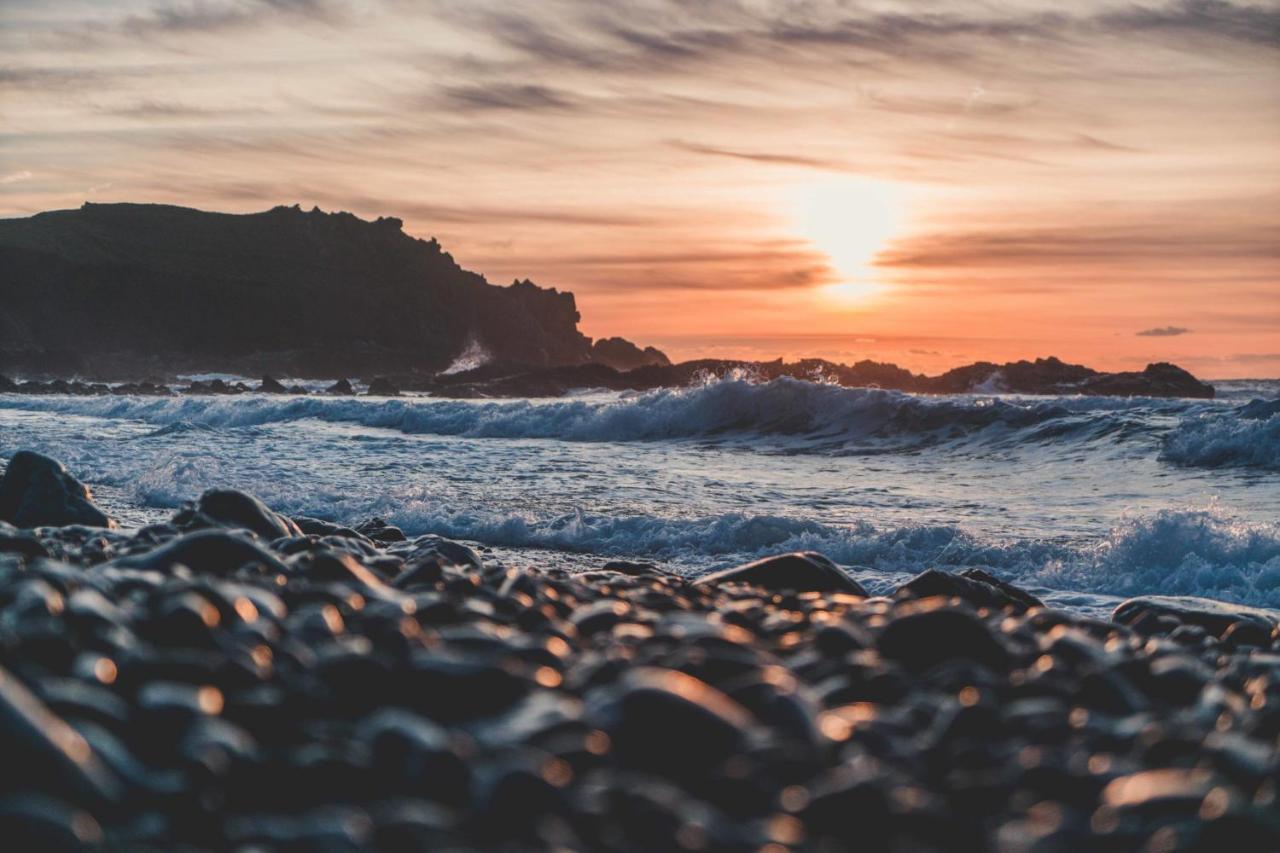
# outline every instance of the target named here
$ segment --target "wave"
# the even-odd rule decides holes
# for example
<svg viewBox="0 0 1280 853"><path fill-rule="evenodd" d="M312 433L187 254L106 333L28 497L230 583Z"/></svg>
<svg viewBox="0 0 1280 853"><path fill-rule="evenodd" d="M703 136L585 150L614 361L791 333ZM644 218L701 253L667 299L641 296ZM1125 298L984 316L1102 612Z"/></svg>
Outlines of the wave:
<svg viewBox="0 0 1280 853"><path fill-rule="evenodd" d="M1194 467L1241 467L1280 472L1280 400L1255 400L1247 404L1225 411L1203 412L1186 417L1163 440L1160 459L1180 465Z"/></svg>
<svg viewBox="0 0 1280 853"><path fill-rule="evenodd" d="M552 549L565 552L663 561L680 570L714 570L773 553L813 549L854 570L872 591L884 591L925 568L985 567L1032 589L1118 596L1145 594L1194 595L1258 606L1280 607L1280 523L1241 521L1214 505L1124 517L1101 539L990 537L953 524L879 525L863 519L840 525L795 517L733 512L710 516L664 517L577 512L555 515L497 509L461 509L422 486L367 497L292 488L289 484L260 484L259 496L279 511L296 515L312 515L346 523L377 515L415 535L430 533L501 547ZM230 474L215 457L179 457L136 481L136 500L151 507L174 507L208 487L228 484Z"/></svg>
<svg viewBox="0 0 1280 853"><path fill-rule="evenodd" d="M415 533L430 532L497 545L550 548L617 556L633 556L722 567L759 556L794 550L818 550L842 565L865 568L877 574L914 574L928 567L955 568L981 566L1026 584L1052 589L1122 596L1149 594L1194 595L1263 606L1280 607L1280 525L1240 522L1211 509L1171 510L1122 521L1101 541L1069 543L1045 539L991 539L951 525L915 525L882 527L866 522L834 526L801 519L732 513L708 518L668 519L575 514L551 519L451 512L430 504L406 504L387 513L394 522Z"/></svg>
<svg viewBox="0 0 1280 853"><path fill-rule="evenodd" d="M397 431L404 434L516 439L553 439L582 442L615 442L693 439L720 441L767 438L793 452L874 453L913 450L944 442L975 438L994 446L1102 439L1120 441L1152 434L1151 416L1184 412L1187 402L1080 397L1022 399L993 397L928 397L875 389L855 388L784 378L761 383L731 377L688 388L659 390L626 395L590 396L550 401L515 400L478 402L420 398L393 400L259 397L99 398L49 397L0 399L0 406L140 422L163 428L239 428L311 420Z"/></svg>

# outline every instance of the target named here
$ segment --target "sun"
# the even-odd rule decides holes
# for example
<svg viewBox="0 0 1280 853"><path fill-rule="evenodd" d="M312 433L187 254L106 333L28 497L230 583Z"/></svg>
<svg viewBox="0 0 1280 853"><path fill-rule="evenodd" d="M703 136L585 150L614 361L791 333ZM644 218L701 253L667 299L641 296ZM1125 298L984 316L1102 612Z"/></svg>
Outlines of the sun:
<svg viewBox="0 0 1280 853"><path fill-rule="evenodd" d="M866 178L840 177L804 185L794 189L795 228L815 249L826 256L839 279L822 287L822 296L839 303L861 303L882 292L885 287L874 266L874 258L902 228L905 192L901 185Z"/></svg>

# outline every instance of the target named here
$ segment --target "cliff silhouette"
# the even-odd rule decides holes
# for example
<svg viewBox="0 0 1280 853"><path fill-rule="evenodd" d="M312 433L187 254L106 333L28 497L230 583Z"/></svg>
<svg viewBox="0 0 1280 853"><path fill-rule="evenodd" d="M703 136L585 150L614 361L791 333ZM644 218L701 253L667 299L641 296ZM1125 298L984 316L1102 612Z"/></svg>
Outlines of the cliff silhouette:
<svg viewBox="0 0 1280 853"><path fill-rule="evenodd" d="M573 295L519 281L502 288L463 268L436 242L406 235L398 218L365 221L353 215L281 206L262 213L237 215L150 204L86 204L78 210L55 211L0 222L0 372L128 378L188 371L269 372L302 377L444 370L470 346L493 359L530 368L600 363L626 368L667 361L626 342L597 345L578 330L579 315Z"/></svg>

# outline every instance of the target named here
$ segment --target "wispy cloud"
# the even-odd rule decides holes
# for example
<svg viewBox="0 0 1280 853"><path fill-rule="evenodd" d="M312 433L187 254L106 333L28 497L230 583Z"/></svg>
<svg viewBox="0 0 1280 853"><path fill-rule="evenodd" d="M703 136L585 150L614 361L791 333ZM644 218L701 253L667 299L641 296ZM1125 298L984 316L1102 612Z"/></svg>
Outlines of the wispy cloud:
<svg viewBox="0 0 1280 853"><path fill-rule="evenodd" d="M878 265L888 267L978 268L1055 263L1082 265L1118 265L1155 262L1166 263L1172 260L1211 262L1251 260L1274 264L1280 260L1280 246L1276 243L1273 223L1263 220L1249 227L1185 224L1173 231L1165 221L1146 224L1123 224L1109 223L1090 226L1020 229L1011 225L987 232L958 231L916 235L900 241L877 258Z"/></svg>
<svg viewBox="0 0 1280 853"><path fill-rule="evenodd" d="M837 160L778 152L754 151L743 151L695 143L677 139L668 141L669 146L693 153L717 157L721 157L765 164L802 167L830 171L854 171L851 164Z"/></svg>
<svg viewBox="0 0 1280 853"><path fill-rule="evenodd" d="M443 91L449 105L459 109L529 111L562 110L574 109L577 105L574 97L567 92L549 87L534 84L518 85L503 83L494 83L447 87Z"/></svg>
<svg viewBox="0 0 1280 853"><path fill-rule="evenodd" d="M0 185L8 185L28 180L33 177L33 173L27 170L23 170L0 175Z"/></svg>
<svg viewBox="0 0 1280 853"><path fill-rule="evenodd" d="M1192 330L1188 328L1176 326L1165 326L1150 328L1136 332L1135 335L1141 337L1174 337L1189 334Z"/></svg>
<svg viewBox="0 0 1280 853"><path fill-rule="evenodd" d="M144 36L193 33L207 33L247 28L277 19L339 21L345 14L345 7L331 0L187 0L187 2L159 5L144 13L126 16L119 24L118 31L133 36Z"/></svg>

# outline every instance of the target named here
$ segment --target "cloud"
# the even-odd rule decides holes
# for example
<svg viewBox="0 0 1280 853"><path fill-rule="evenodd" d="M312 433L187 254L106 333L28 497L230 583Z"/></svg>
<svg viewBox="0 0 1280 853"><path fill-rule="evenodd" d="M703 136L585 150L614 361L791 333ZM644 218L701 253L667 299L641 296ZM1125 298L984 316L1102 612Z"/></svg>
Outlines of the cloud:
<svg viewBox="0 0 1280 853"><path fill-rule="evenodd" d="M0 176L0 185L6 185L28 180L33 177L33 173L27 170L23 170L1 175Z"/></svg>
<svg viewBox="0 0 1280 853"><path fill-rule="evenodd" d="M1039 98L1025 97L997 97L986 91L946 97L899 95L870 90L863 92L864 99L878 110L911 115L968 116L996 117L1005 116L1029 110L1040 102Z"/></svg>
<svg viewBox="0 0 1280 853"><path fill-rule="evenodd" d="M265 110L254 108L224 108L196 106L173 101L149 100L142 100L122 105L98 108L97 112L106 115L140 120L226 118L263 114Z"/></svg>
<svg viewBox="0 0 1280 853"><path fill-rule="evenodd" d="M694 153L775 165L795 166L830 171L854 171L852 165L841 161L782 153L750 151L742 151L698 144L681 140L672 140L667 143L670 147Z"/></svg>
<svg viewBox="0 0 1280 853"><path fill-rule="evenodd" d="M1151 328L1136 332L1135 335L1142 337L1174 337L1189 334L1192 330L1184 327L1172 326L1165 326Z"/></svg>
<svg viewBox="0 0 1280 853"><path fill-rule="evenodd" d="M275 19L339 21L343 16L343 8L330 0L196 0L156 7L145 13L126 17L119 24L119 32L134 36L169 35L195 32L200 33L249 28Z"/></svg>
<svg viewBox="0 0 1280 853"><path fill-rule="evenodd" d="M925 233L897 243L877 257L876 266L904 268L988 268L1059 263L1079 265L1112 265L1168 261L1251 260L1272 263L1280 258L1280 247L1274 239L1274 228L1271 222L1260 220L1251 227L1239 227L1159 222L1124 227L1104 225L1054 228L1014 229L976 233L969 232Z"/></svg>
<svg viewBox="0 0 1280 853"><path fill-rule="evenodd" d="M443 91L450 106L471 110L512 110L525 111L570 110L577 106L575 99L568 92L539 85L515 85L502 83L447 87Z"/></svg>
<svg viewBox="0 0 1280 853"><path fill-rule="evenodd" d="M496 10L469 8L456 19L535 61L595 70L660 72L725 58L777 57L788 50L837 52L841 63L877 62L884 59L964 62L996 48L1034 44L1095 43L1099 38L1132 37L1185 41L1212 41L1273 49L1280 45L1280 9L1216 0L1180 0L1152 6L1128 6L1074 14L1042 10L958 13L931 4L921 11L877 13L840 3L685 4L671 1L643 4L616 2L592 3L581 12L561 6L538 7L538 14L521 15L504 3ZM663 27L661 20L682 23ZM921 104L935 110L939 104Z"/></svg>

